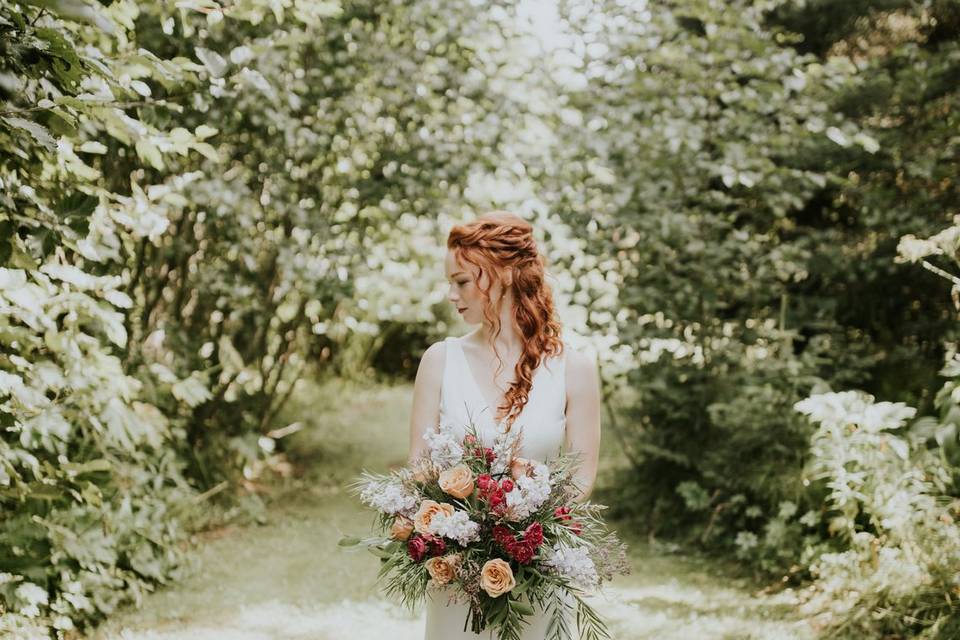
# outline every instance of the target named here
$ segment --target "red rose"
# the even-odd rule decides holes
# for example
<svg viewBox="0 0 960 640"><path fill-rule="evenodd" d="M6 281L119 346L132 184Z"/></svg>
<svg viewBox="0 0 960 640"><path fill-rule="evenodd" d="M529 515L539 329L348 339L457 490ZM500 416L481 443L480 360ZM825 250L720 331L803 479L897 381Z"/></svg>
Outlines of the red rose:
<svg viewBox="0 0 960 640"><path fill-rule="evenodd" d="M500 486L503 492L509 492L513 490L514 484L512 480L508 478L502 480Z"/></svg>
<svg viewBox="0 0 960 640"><path fill-rule="evenodd" d="M539 522L535 522L528 526L524 533L524 539L527 544L535 548L543 542L543 531L542 526Z"/></svg>
<svg viewBox="0 0 960 640"><path fill-rule="evenodd" d="M484 451L486 461L488 464L493 462L495 458L494 452L492 448L486 447Z"/></svg>
<svg viewBox="0 0 960 640"><path fill-rule="evenodd" d="M408 553L415 562L419 562L423 560L427 551L427 542L422 536L414 536L408 542L407 547Z"/></svg>

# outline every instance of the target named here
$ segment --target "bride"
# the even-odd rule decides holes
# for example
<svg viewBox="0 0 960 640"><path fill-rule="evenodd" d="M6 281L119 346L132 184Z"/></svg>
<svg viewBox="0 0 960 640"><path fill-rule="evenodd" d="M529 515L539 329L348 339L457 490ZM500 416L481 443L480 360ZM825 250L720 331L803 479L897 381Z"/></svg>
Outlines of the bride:
<svg viewBox="0 0 960 640"><path fill-rule="evenodd" d="M448 236L445 269L450 286L448 298L468 324L480 326L463 337L449 337L430 346L421 359L415 381L410 429L410 462L427 450L423 433L444 423L460 428L473 421L485 446L489 446L498 430L522 430L521 457L545 461L563 452L579 452L583 458L575 479L581 492L574 500L583 501L590 495L596 476L600 435L600 404L599 379L596 362L582 352L572 350L562 341L560 325L555 316L551 290L545 279L544 260L535 244L530 223L504 211L491 211L468 223L453 227ZM463 630L469 605L453 599L445 588L431 588L426 603L426 640L446 640L492 638L491 630L482 635ZM546 640L549 616L538 608L523 633L522 640Z"/></svg>

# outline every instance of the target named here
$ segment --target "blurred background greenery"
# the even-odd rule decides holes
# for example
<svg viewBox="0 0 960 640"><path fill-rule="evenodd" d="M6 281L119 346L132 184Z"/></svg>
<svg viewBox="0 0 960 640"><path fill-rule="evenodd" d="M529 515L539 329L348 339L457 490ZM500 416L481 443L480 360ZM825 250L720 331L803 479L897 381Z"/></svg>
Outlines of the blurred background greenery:
<svg viewBox="0 0 960 640"><path fill-rule="evenodd" d="M303 423L303 401L340 404L346 392L319 394L316 386L361 381L354 395L408 385L424 349L435 340L465 331L444 300L441 257L449 225L489 208L508 208L534 222L549 263L561 318L572 342L597 354L604 378L606 463L596 494L622 529L736 564L756 580L797 590L799 612L824 637L960 638L960 581L957 312L960 304L957 86L960 79L960 3L955 0L678 0L663 2L181 0L176 3L68 0L0 1L0 604L0 632L74 637L152 590L187 578L191 540L226 524L269 520L268 487L354 460L330 421ZM405 418L394 413L383 429L406 432Z"/></svg>

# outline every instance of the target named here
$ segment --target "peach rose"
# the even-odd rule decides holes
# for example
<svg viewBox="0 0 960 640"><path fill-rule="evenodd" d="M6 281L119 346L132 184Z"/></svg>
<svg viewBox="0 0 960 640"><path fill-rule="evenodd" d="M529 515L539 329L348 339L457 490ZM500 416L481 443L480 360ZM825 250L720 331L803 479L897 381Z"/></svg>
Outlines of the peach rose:
<svg viewBox="0 0 960 640"><path fill-rule="evenodd" d="M429 526L432 519L436 514L442 512L449 516L454 513L454 506L447 503L438 503L432 500L426 499L421 504L417 512L414 517L414 528L418 533L425 534L431 533Z"/></svg>
<svg viewBox="0 0 960 640"><path fill-rule="evenodd" d="M446 556L440 556L431 558L425 562L425 566L433 581L437 585L444 585L448 583L455 577L460 558L460 554L453 554Z"/></svg>
<svg viewBox="0 0 960 640"><path fill-rule="evenodd" d="M391 537L395 540L407 540L413 531L414 525L411 519L401 515L398 515L394 521L391 530Z"/></svg>
<svg viewBox="0 0 960 640"><path fill-rule="evenodd" d="M516 585L515 579L509 564L501 559L497 558L486 562L481 569L481 587L492 597L497 597L513 589Z"/></svg>
<svg viewBox="0 0 960 640"><path fill-rule="evenodd" d="M521 477L529 474L533 467L533 463L528 459L520 457L515 457L511 462L510 469L511 475L514 481L518 480Z"/></svg>
<svg viewBox="0 0 960 640"><path fill-rule="evenodd" d="M459 464L440 473L438 483L442 490L448 494L458 498L463 499L472 494L475 487L473 474L469 468L464 464Z"/></svg>

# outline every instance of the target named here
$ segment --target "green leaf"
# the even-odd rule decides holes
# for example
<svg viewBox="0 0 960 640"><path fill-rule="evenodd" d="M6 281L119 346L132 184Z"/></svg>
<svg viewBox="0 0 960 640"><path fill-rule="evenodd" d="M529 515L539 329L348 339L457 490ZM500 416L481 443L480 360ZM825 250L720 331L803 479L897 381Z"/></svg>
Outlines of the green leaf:
<svg viewBox="0 0 960 640"><path fill-rule="evenodd" d="M11 127L29 133L39 144L49 151L56 151L56 141L45 127L33 121L13 116L1 118Z"/></svg>
<svg viewBox="0 0 960 640"><path fill-rule="evenodd" d="M216 52L202 47L196 47L195 51L198 58L208 70L212 76L218 78L223 76L226 71L228 64L226 60Z"/></svg>
<svg viewBox="0 0 960 640"><path fill-rule="evenodd" d="M112 465L107 459L96 459L83 463L66 463L62 465L62 469L67 472L74 475L79 475L87 473L104 472L108 472L112 470Z"/></svg>
<svg viewBox="0 0 960 640"><path fill-rule="evenodd" d="M534 611L533 607L529 604L519 599L511 600L510 605L513 610L523 615L533 615ZM510 592L515 594L516 590L515 589Z"/></svg>
<svg viewBox="0 0 960 640"><path fill-rule="evenodd" d="M395 553L384 548L373 545L375 546L368 547L368 550L374 555L381 558L391 558Z"/></svg>
<svg viewBox="0 0 960 640"><path fill-rule="evenodd" d="M360 537L352 536L345 536L340 538L338 542L338 546L345 547L349 547L358 545L361 541Z"/></svg>
<svg viewBox="0 0 960 640"><path fill-rule="evenodd" d="M81 0L23 0L27 4L44 8L64 18L80 22L85 22L96 26L109 34L114 33L115 29L114 24L101 12L96 7Z"/></svg>
<svg viewBox="0 0 960 640"><path fill-rule="evenodd" d="M57 214L64 219L69 219L75 217L87 218L93 213L99 201L96 197L77 191L75 191L58 202L55 209Z"/></svg>

